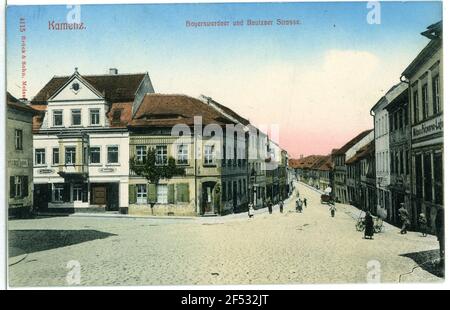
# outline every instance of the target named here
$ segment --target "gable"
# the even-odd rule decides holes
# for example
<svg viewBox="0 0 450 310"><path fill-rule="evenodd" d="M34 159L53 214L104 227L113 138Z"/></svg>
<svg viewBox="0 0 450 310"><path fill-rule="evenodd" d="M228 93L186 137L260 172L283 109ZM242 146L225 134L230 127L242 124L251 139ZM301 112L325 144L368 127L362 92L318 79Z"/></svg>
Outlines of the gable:
<svg viewBox="0 0 450 310"><path fill-rule="evenodd" d="M96 100L103 99L101 95L88 83L77 77L74 77L68 81L62 88L49 99L49 101L69 101L90 100Z"/></svg>

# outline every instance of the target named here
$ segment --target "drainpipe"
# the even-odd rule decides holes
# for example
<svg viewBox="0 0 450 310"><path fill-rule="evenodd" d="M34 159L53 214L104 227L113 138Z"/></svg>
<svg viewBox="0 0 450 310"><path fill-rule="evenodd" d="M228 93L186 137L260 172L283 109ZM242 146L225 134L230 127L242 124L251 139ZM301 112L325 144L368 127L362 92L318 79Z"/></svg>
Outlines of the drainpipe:
<svg viewBox="0 0 450 310"><path fill-rule="evenodd" d="M377 208L379 197L378 198L379 192L377 187L378 181L376 176L377 174L377 162L376 157L377 159L376 152L375 153L375 161L374 159L375 165L374 163L375 171L375 190L376 204L375 208ZM375 123L376 125L375 119L375 115L373 111L373 106L370 111L370 115L372 116L373 120L374 135L375 151L376 149L376 130ZM370 206L369 204L369 208L370 210Z"/></svg>

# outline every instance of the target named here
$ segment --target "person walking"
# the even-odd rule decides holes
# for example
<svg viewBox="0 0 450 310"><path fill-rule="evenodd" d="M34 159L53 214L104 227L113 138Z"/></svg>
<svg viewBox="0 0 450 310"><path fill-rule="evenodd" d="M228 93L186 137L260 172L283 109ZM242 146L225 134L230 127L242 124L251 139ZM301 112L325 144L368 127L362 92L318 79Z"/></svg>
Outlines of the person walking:
<svg viewBox="0 0 450 310"><path fill-rule="evenodd" d="M248 206L248 216L249 218L253 218L254 214L254 207L252 202L250 202Z"/></svg>
<svg viewBox="0 0 450 310"><path fill-rule="evenodd" d="M280 212L281 213L283 213L284 204L282 200L281 200L279 204Z"/></svg>
<svg viewBox="0 0 450 310"><path fill-rule="evenodd" d="M364 239L370 238L368 239L373 239L374 229L374 222L371 214L369 210L368 212L367 210L364 222L365 226L364 235Z"/></svg>
<svg viewBox="0 0 450 310"><path fill-rule="evenodd" d="M333 203L330 207L331 217L335 217L336 208L334 204Z"/></svg>
<svg viewBox="0 0 450 310"><path fill-rule="evenodd" d="M271 214L272 214L273 209L272 208L272 204L270 198L267 200L266 199L266 204L270 215Z"/></svg>
<svg viewBox="0 0 450 310"><path fill-rule="evenodd" d="M439 207L435 219L435 226L436 236L438 240L439 244L440 260L440 265L444 267L445 253L445 238L444 217L444 211L443 207Z"/></svg>
<svg viewBox="0 0 450 310"><path fill-rule="evenodd" d="M427 235L427 221L426 217L424 213L420 213L419 216L419 220L418 218L420 232L421 232L423 237L426 237Z"/></svg>
<svg viewBox="0 0 450 310"><path fill-rule="evenodd" d="M303 204L306 209L307 206L307 200L305 197L303 200Z"/></svg>
<svg viewBox="0 0 450 310"><path fill-rule="evenodd" d="M409 214L405 207L404 208L404 203L401 203L400 206L401 206L398 212L402 223L402 227L400 233L403 234L407 234L407 230L409 225Z"/></svg>

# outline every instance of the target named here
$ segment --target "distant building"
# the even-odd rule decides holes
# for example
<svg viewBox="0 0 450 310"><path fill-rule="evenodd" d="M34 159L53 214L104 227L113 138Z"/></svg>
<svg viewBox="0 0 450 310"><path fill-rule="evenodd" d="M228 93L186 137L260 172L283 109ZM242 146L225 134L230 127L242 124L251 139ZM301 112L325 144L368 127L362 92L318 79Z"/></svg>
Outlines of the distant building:
<svg viewBox="0 0 450 310"><path fill-rule="evenodd" d="M443 107L444 103L442 87L443 81L442 21L430 26L421 34L431 40L427 45L404 71L401 76L406 78L409 85L410 118L411 122L411 156L412 160L411 169L412 200L409 209L413 225L417 224L418 215L423 212L426 216L431 230L434 231L434 221L438 209L444 207L443 174L443 153L444 149L443 126Z"/></svg>
<svg viewBox="0 0 450 310"><path fill-rule="evenodd" d="M367 130L362 132L352 139L339 149L333 151L331 155L334 169L333 174L333 182L332 186L333 194L334 198L339 202L344 203L348 203L352 202L356 200L356 193L351 187L348 193L346 178L347 174L347 170L346 161L355 155L360 148L368 143L373 140L373 130Z"/></svg>
<svg viewBox="0 0 450 310"><path fill-rule="evenodd" d="M372 140L357 151L351 158L346 161L346 165L356 172L354 177L355 183L355 191L353 199L354 205L362 210L369 211L373 214L385 218L386 216L383 209L377 209L376 193L375 154L375 141Z"/></svg>
<svg viewBox="0 0 450 310"><path fill-rule="evenodd" d="M38 112L14 97L10 93L6 93L6 144L5 148L7 161L7 172L6 170L7 180L8 210L9 216L16 217L23 217L29 215L32 210L33 204L33 152L32 119Z"/></svg>

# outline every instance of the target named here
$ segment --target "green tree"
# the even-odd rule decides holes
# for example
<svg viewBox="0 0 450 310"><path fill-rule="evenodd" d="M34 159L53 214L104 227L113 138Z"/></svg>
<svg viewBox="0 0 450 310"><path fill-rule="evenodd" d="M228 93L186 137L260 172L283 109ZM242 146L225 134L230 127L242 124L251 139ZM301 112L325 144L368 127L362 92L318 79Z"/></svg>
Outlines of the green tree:
<svg viewBox="0 0 450 310"><path fill-rule="evenodd" d="M146 178L150 183L157 185L161 179L170 179L175 176L185 176L185 169L177 166L174 157L169 157L166 164L157 164L156 155L156 150L153 148L149 148L146 159L144 161L140 161L133 157L130 160L130 169L139 176ZM154 202L151 202L152 212L153 210Z"/></svg>

